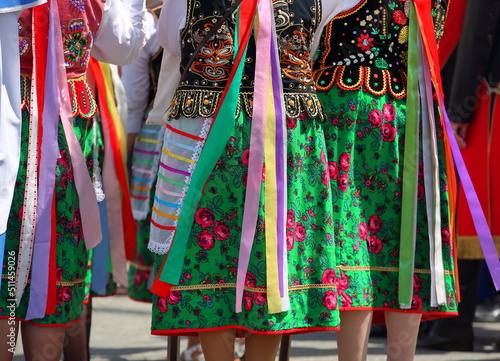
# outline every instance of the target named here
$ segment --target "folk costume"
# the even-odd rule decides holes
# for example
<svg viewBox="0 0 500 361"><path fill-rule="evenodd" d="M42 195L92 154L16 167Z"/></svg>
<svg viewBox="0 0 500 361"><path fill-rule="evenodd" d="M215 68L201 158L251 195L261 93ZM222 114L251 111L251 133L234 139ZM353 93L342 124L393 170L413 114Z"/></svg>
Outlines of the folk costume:
<svg viewBox="0 0 500 361"><path fill-rule="evenodd" d="M99 60L121 64L129 62L137 55L148 37L144 25L144 5L142 1L90 0L67 1L51 0L49 4L23 11L19 21L19 49L21 57L22 133L21 154L13 201L7 225L6 242L3 258L0 318L12 317L12 304L15 304L15 318L41 325L68 325L79 318L82 310L89 249L94 247L103 239L98 204L102 141L96 101L85 77L91 54Z"/></svg>
<svg viewBox="0 0 500 361"><path fill-rule="evenodd" d="M163 50L160 46L156 34L156 28L161 6L158 6L149 12L147 17L150 34L150 38L138 57L129 65L122 68L122 79L126 89L128 106L128 133L137 134L130 157L130 188L133 216L136 223L136 247L133 257L130 261L128 272L128 294L130 298L140 301L151 302L152 296L150 290L153 279L151 273L155 254L146 248L149 242L151 210L161 150L165 129L165 125L148 125L145 121L152 107L154 98L156 94Z"/></svg>
<svg viewBox="0 0 500 361"><path fill-rule="evenodd" d="M0 178L0 254L3 254L8 215L12 200L19 161L20 135L21 131L20 86L19 80L20 74L20 68L19 57L11 55L18 53L17 28L17 20L22 10L45 3L46 0L11 0L0 3L0 106L1 110L0 115L0 174L3 174Z"/></svg>
<svg viewBox="0 0 500 361"><path fill-rule="evenodd" d="M325 28L315 69L315 80L319 91L318 95L327 112L325 128L333 201L337 270L339 278L339 305L341 310L374 310L373 323L384 323L383 311L422 313L422 320L457 315L453 229L454 173L449 156L449 145L434 101L430 68L428 51L433 49L427 33L439 40L447 6L446 1L432 1L432 22L430 1L423 10L409 1L379 0L362 0L354 10L340 14ZM419 33L423 18L426 32Z"/></svg>
<svg viewBox="0 0 500 361"><path fill-rule="evenodd" d="M497 252L500 251L500 194L495 184L500 175L498 167L500 160L500 133L499 129L500 115L499 88L500 78L500 2L495 0L470 1L453 2L450 9L462 15L457 22L461 31L456 35L458 42L449 45L454 51L443 69L443 78L448 114L452 123L467 124L465 140L467 144L461 152L483 209L487 217L489 227L495 242ZM439 320L433 324L431 334L419 341L418 346L425 348L473 351L474 331L473 323L478 296L481 272L483 267L484 252L474 225L472 214L468 207L464 190L460 188L458 196L457 207L457 254L459 273L460 289L464 290L459 307L459 316L447 319Z"/></svg>
<svg viewBox="0 0 500 361"><path fill-rule="evenodd" d="M159 169L151 223L150 249L156 252L152 329L152 334L165 335L192 334L201 331L232 329L264 334L301 332L336 329L338 325L337 298L331 201L321 125L322 113L312 79L312 51L322 26L337 13L353 6L357 1L268 1L220 1L206 2L176 0L164 2L158 35L165 52L182 55L180 71L176 73L178 84L169 110ZM153 111L150 117L154 120L161 111ZM157 94L155 105L161 103Z"/></svg>

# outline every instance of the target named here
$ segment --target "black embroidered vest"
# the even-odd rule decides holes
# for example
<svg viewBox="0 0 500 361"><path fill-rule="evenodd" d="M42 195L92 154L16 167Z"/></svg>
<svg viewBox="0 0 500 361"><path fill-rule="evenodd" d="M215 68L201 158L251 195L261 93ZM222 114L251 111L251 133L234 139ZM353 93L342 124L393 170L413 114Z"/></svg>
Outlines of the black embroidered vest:
<svg viewBox="0 0 500 361"><path fill-rule="evenodd" d="M321 0L273 0L273 4L281 63L281 68L287 116L295 117L304 112L311 116L322 116L321 106L317 98L312 75L312 64L311 47L314 35L321 18ZM234 54L234 38L235 18L231 16L201 49L180 83L171 105L170 118L187 117L209 117L213 115L230 73ZM192 55L204 36L232 4L232 0L216 0L210 1L188 0L188 16L186 25L181 34L182 57L180 71L182 75ZM253 90L255 62L255 38L251 36L248 47L240 94L238 101L248 116L252 115Z"/></svg>
<svg viewBox="0 0 500 361"><path fill-rule="evenodd" d="M335 85L344 90L357 90L362 88L375 95L382 95L388 93L396 98L402 98L406 96L406 78L408 45L409 1L391 0L363 0L354 8L347 12L339 14L326 26L321 38L320 51L315 67L314 78L319 91L328 91ZM438 0L432 0L436 36L439 40L442 34L448 1Z"/></svg>

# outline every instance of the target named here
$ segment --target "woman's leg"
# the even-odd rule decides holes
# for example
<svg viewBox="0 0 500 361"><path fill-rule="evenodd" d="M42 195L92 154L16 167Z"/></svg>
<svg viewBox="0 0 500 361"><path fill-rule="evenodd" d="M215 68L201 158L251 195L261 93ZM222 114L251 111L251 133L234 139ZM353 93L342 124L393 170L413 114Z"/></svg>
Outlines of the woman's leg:
<svg viewBox="0 0 500 361"><path fill-rule="evenodd" d="M203 351L206 361L233 361L235 340L235 330L223 330L221 331L214 331L200 332L199 337L202 347Z"/></svg>
<svg viewBox="0 0 500 361"><path fill-rule="evenodd" d="M0 360L11 361L14 355L15 350L17 341L18 327L18 321L7 319L0 319L0 335L7 343L6 348L4 344L0 349Z"/></svg>
<svg viewBox="0 0 500 361"><path fill-rule="evenodd" d="M23 322L21 326L22 339L25 358L28 361L59 361L62 351L64 340L66 327L43 327Z"/></svg>
<svg viewBox="0 0 500 361"><path fill-rule="evenodd" d="M385 317L387 329L387 361L410 361L414 360L417 338L422 314L395 312L385 311Z"/></svg>
<svg viewBox="0 0 500 361"><path fill-rule="evenodd" d="M245 336L245 360L250 361L274 361L276 358L277 352L280 345L281 335L262 335L247 333Z"/></svg>
<svg viewBox="0 0 500 361"><path fill-rule="evenodd" d="M64 361L89 361L90 359L89 345L91 309L91 298L88 303L83 305L83 311L79 321L67 327L65 333L65 338L63 351L64 353Z"/></svg>
<svg viewBox="0 0 500 361"><path fill-rule="evenodd" d="M337 332L337 346L339 361L365 361L367 357L368 340L373 312L371 311L341 311L340 316L341 322L340 327L340 331Z"/></svg>

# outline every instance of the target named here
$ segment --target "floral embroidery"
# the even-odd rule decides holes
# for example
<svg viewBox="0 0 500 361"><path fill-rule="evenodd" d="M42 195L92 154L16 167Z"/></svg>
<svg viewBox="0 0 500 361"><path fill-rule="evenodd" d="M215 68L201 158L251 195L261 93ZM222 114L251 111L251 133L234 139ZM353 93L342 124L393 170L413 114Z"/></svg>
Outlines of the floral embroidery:
<svg viewBox="0 0 500 361"><path fill-rule="evenodd" d="M31 41L30 38L24 37L22 36L24 28L23 24L19 21L18 20L18 24L19 44L19 52L20 56L22 56L26 54L29 50L31 45Z"/></svg>
<svg viewBox="0 0 500 361"><path fill-rule="evenodd" d="M367 34L361 34L359 38L358 36L358 42L357 46L361 48L361 50L365 50L369 51L374 45L373 42L374 38L371 37Z"/></svg>
<svg viewBox="0 0 500 361"><path fill-rule="evenodd" d="M67 27L67 33L63 33L63 43L65 60L65 64L67 68L80 67L84 67L87 65L90 55L90 50L92 45L93 39L91 32L87 29L86 23L84 19L75 19L70 21Z"/></svg>

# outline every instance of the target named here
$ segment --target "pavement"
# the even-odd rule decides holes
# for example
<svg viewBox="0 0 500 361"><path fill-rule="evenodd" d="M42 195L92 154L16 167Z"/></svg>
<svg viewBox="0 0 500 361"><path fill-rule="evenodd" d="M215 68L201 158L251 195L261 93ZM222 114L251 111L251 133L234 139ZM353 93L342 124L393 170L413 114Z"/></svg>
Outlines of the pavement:
<svg viewBox="0 0 500 361"><path fill-rule="evenodd" d="M127 296L114 296L106 298L94 298L93 303L92 328L90 345L91 349L91 361L165 361L167 352L167 337L150 335L150 304L130 300ZM493 360L500 361L500 352L493 351L493 345L500 337L500 322L474 323L476 339L474 352L442 352L417 349L415 361L460 361ZM335 332L320 332L292 336L291 361L332 361L337 360ZM370 338L369 342L368 361L386 361L386 344L383 338ZM18 345L14 361L23 361L22 346ZM186 339L181 337L181 351L186 345Z"/></svg>

